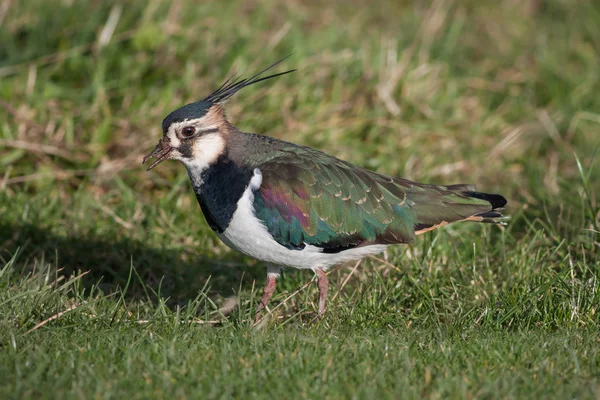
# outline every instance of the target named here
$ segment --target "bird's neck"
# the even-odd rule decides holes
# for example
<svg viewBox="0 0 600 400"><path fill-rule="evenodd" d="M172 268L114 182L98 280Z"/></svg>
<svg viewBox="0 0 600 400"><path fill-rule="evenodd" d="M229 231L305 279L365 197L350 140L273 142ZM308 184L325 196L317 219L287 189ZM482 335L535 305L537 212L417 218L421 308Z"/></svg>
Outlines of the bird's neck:
<svg viewBox="0 0 600 400"><path fill-rule="evenodd" d="M229 158L227 153L223 153L215 162L207 165L196 166L192 163L186 164L193 188L204 215L210 227L220 233L224 232L230 222L237 207L237 203L244 193L249 184L253 174L252 169L239 166Z"/></svg>

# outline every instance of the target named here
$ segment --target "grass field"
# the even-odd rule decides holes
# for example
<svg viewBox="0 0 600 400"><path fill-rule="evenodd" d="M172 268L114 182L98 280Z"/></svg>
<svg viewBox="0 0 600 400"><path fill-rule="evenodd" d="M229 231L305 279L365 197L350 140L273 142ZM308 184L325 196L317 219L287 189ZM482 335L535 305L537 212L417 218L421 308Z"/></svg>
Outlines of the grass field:
<svg viewBox="0 0 600 400"><path fill-rule="evenodd" d="M367 2L266 1L232 2L30 0L0 2L0 398L440 398L600 398L600 7L592 0L417 1ZM265 276L265 266L225 247L207 227L181 165L171 161L148 173L139 163L158 141L162 117L178 106L204 97L234 71L249 74L292 52L280 69L298 68L296 73L244 90L228 104L229 117L241 130L265 134L315 147L372 170L426 182L477 184L480 190L501 193L509 200L510 223L504 228L460 223L424 235L410 246L391 246L387 254L333 270L328 315L316 320L316 288L309 273L287 270L272 303L279 308L257 328L250 323Z"/></svg>

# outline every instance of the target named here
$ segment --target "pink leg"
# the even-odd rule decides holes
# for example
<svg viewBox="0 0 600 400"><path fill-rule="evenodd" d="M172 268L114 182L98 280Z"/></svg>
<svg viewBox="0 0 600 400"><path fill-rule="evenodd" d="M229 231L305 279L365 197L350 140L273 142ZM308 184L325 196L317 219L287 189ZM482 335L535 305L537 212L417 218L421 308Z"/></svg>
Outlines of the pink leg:
<svg viewBox="0 0 600 400"><path fill-rule="evenodd" d="M275 290L276 284L276 277L268 274L265 284L260 302L257 308L257 313L260 313L267 305L271 297Z"/></svg>
<svg viewBox="0 0 600 400"><path fill-rule="evenodd" d="M329 283L328 278L324 271L320 269L314 269L317 276L317 283L319 294L318 307L318 311L319 315L323 315L325 312Z"/></svg>
<svg viewBox="0 0 600 400"><path fill-rule="evenodd" d="M267 305L276 288L276 280L280 273L280 269L276 267L269 266L267 270L267 277L260 302L257 307L256 321L260 320L262 311Z"/></svg>

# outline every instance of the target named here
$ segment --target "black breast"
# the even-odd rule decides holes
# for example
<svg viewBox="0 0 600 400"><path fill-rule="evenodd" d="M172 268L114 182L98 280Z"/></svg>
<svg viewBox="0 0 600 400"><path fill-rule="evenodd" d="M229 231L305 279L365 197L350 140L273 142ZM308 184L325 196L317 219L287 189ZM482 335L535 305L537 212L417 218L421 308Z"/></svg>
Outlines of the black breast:
<svg viewBox="0 0 600 400"><path fill-rule="evenodd" d="M221 233L226 230L236 210L237 204L247 187L253 175L252 169L239 167L224 155L219 158L216 163L201 173L202 187L194 187L197 199L209 226L216 232Z"/></svg>

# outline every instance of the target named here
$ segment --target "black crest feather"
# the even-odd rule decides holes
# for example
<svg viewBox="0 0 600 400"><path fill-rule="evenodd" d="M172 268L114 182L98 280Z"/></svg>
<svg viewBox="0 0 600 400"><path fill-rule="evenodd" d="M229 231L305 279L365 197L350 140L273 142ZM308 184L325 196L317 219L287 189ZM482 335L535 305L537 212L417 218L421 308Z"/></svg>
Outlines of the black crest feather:
<svg viewBox="0 0 600 400"><path fill-rule="evenodd" d="M261 75L290 57L290 54L282 59L272 64L258 73L251 77L243 79L235 74L226 80L221 86L202 101L214 104L220 103L225 101L231 97L240 90L250 85L266 80L270 79L296 71L295 69L263 77Z"/></svg>
<svg viewBox="0 0 600 400"><path fill-rule="evenodd" d="M250 78L243 79L235 74L228 79L216 90L203 100L186 105L177 109L169 114L162 122L162 128L165 134L171 124L195 118L199 118L206 114L213 105L224 102L240 90L250 85L269 79L290 73L295 71L295 69L267 76L261 77L265 72L279 64L290 56L287 56L264 69Z"/></svg>

